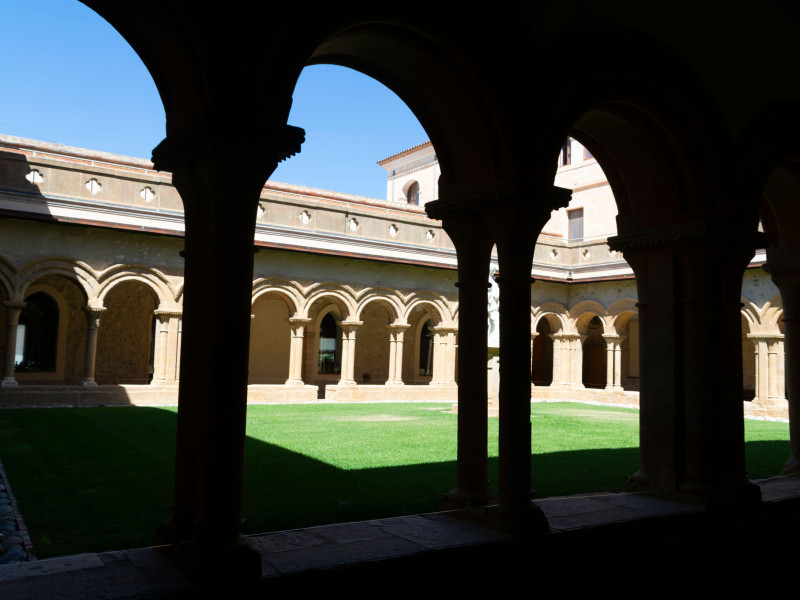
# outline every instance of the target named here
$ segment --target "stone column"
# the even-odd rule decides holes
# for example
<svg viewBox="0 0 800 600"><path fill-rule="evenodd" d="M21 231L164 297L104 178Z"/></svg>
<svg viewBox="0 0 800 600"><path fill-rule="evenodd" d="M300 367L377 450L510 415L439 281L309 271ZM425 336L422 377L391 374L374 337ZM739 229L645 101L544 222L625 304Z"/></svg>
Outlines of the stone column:
<svg viewBox="0 0 800 600"><path fill-rule="evenodd" d="M785 379L784 393L788 402L789 416L791 454L782 471L786 475L800 475L800 263L796 259L782 260L777 250L768 249L768 261L764 268L769 273L780 292L783 306ZM778 254L777 258L772 255Z"/></svg>
<svg viewBox="0 0 800 600"><path fill-rule="evenodd" d="M176 379L176 365L177 325L176 321L180 316L180 311L173 310L157 309L154 313L157 319L156 338L154 342L154 365L153 384L167 384L174 383Z"/></svg>
<svg viewBox="0 0 800 600"><path fill-rule="evenodd" d="M566 362L564 359L564 342L562 334L549 334L550 339L553 341L553 370L551 387L560 387L566 385L566 378L564 374L564 369Z"/></svg>
<svg viewBox="0 0 800 600"><path fill-rule="evenodd" d="M443 326L439 325L431 328L434 337L433 342L434 349L432 369L432 377L430 385L455 385L455 336L457 332L456 328Z"/></svg>
<svg viewBox="0 0 800 600"><path fill-rule="evenodd" d="M605 388L606 391L622 391L621 378L621 336L614 334L603 334L603 337L606 341L607 346L606 350L607 374L607 380Z"/></svg>
<svg viewBox="0 0 800 600"><path fill-rule="evenodd" d="M602 337L605 339L607 345L606 348L606 352L607 380L605 388L606 391L611 391L614 387L613 383L614 381L614 352L615 340L605 333Z"/></svg>
<svg viewBox="0 0 800 600"><path fill-rule="evenodd" d="M623 388L621 380L622 376L622 350L621 346L624 338L620 336L616 342L614 350L614 389L618 391L623 391Z"/></svg>
<svg viewBox="0 0 800 600"><path fill-rule="evenodd" d="M501 514L516 521L520 520L533 529L543 531L549 530L544 513L531 501L531 420L530 415L531 313L531 273L534 248L539 233L550 218L552 210L568 205L572 191L552 187L531 191L529 181L525 186L525 193L512 187L496 193L496 197L482 210L482 215L496 243L498 255L499 275L496 279L500 291L499 306L500 328L500 359L498 488Z"/></svg>
<svg viewBox="0 0 800 600"><path fill-rule="evenodd" d="M2 382L0 386L5 387L11 387L19 385L14 377L17 333L18 322L22 309L26 307L26 302L10 301L4 301L7 313L7 328L6 351L3 378Z"/></svg>
<svg viewBox="0 0 800 600"><path fill-rule="evenodd" d="M402 378L403 346L404 332L411 326L408 324L391 324L387 326L390 334L390 343L389 370L386 385L404 385Z"/></svg>
<svg viewBox="0 0 800 600"><path fill-rule="evenodd" d="M355 350L356 330L364 323L361 321L342 321L340 324L342 328L342 346L341 369L341 377L337 385L357 385L354 376L354 364Z"/></svg>
<svg viewBox="0 0 800 600"><path fill-rule="evenodd" d="M588 336L584 335L569 335L570 353L570 376L569 387L576 389L584 389L583 376L583 344Z"/></svg>
<svg viewBox="0 0 800 600"><path fill-rule="evenodd" d="M487 291L492 237L472 207L465 208L461 198L449 198L427 203L424 208L431 218L442 220L443 227L455 246L458 259L459 341L458 361L459 379L458 391L457 470L457 486L442 497L441 509L453 509L487 504L493 500L488 490L488 413L486 361L488 324L487 320L488 304Z"/></svg>
<svg viewBox="0 0 800 600"><path fill-rule="evenodd" d="M637 282L641 348L640 435L640 467L628 483L634 489L645 489L676 497L690 497L708 504L758 502L760 489L746 480L744 462L744 426L742 404L742 374L740 298L743 274L756 248L765 243L762 235L707 221L672 225L649 231L639 231L609 239L611 249L621 250L634 271Z"/></svg>
<svg viewBox="0 0 800 600"><path fill-rule="evenodd" d="M188 125L174 123L168 137L152 152L156 169L172 171L172 181L183 201L185 225L184 280L181 367L176 443L175 490L172 506L173 516L160 528L158 543L184 543L183 559L191 562L194 570L222 572L233 578L261 576L260 556L247 545L241 536L243 476L255 225L258 205L265 181L283 159L299 151L303 138L302 130L267 120L266 110L262 120L243 122L235 112L220 114L209 111L198 116Z"/></svg>
<svg viewBox="0 0 800 600"><path fill-rule="evenodd" d="M173 372L174 367L174 381L180 381L181 358L182 354L181 353L183 334L183 320L181 314L174 319L176 335L175 340L175 352L171 353L167 363L168 369L168 374ZM169 368L171 364L173 368Z"/></svg>
<svg viewBox="0 0 800 600"><path fill-rule="evenodd" d="M778 344L776 339L772 338L767 345L768 357L767 366L768 364L768 398L772 401L776 400L778 396Z"/></svg>
<svg viewBox="0 0 800 600"><path fill-rule="evenodd" d="M107 309L103 307L94 307L89 306L81 308L86 313L87 323L87 332L84 369L84 375L80 385L88 387L97 386L94 376L95 372L97 337L98 329L100 326L100 315Z"/></svg>
<svg viewBox="0 0 800 600"><path fill-rule="evenodd" d="M532 363L533 355L535 338L540 334L535 331L531 333L531 349L530 347L531 355L530 373L531 381L531 388L536 387L532 380L533 372L533 361Z"/></svg>
<svg viewBox="0 0 800 600"><path fill-rule="evenodd" d="M308 318L292 317L288 319L291 329L290 355L289 358L289 376L285 384L288 385L304 385L302 377L303 347L305 327L312 320Z"/></svg>

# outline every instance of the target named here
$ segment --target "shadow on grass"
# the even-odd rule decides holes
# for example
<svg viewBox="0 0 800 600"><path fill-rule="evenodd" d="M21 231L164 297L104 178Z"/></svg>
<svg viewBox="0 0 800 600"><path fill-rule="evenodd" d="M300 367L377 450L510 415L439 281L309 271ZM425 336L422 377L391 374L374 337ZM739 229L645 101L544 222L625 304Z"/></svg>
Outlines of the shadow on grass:
<svg viewBox="0 0 800 600"><path fill-rule="evenodd" d="M176 413L161 409L139 408L104 409L0 410L0 455L35 545L35 552L41 557L152 545L156 527L166 519L172 495ZM346 471L308 456L248 437L246 441L244 517L246 534L332 523L436 511L440 496L455 485L455 461ZM609 450L586 450L541 454L532 456L532 478L537 497L620 489L637 466L638 448L625 448ZM765 477L778 472L789 450L787 441L759 441L746 444L751 477ZM489 473L495 487L497 478L497 457L489 459Z"/></svg>

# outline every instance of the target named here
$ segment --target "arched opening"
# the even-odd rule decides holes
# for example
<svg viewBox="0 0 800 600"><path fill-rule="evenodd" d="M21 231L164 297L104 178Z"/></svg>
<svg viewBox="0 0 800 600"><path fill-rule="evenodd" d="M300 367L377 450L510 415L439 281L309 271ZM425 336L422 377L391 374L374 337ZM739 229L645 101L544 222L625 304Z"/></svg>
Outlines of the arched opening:
<svg viewBox="0 0 800 600"><path fill-rule="evenodd" d="M741 319L742 341L743 385L743 400L748 401L752 401L756 395L756 370L757 366L756 349L755 343L747 336L751 332L749 323L743 313Z"/></svg>
<svg viewBox="0 0 800 600"><path fill-rule="evenodd" d="M553 381L553 342L552 337L553 331L548 319L545 317L539 320L536 327L536 335L533 340L531 378L532 383L537 386L550 386Z"/></svg>
<svg viewBox="0 0 800 600"><path fill-rule="evenodd" d="M360 319L363 323L358 329L356 336L354 364L354 378L358 383L377 385L383 384L387 381L389 374L390 344L390 333L387 326L395 320L386 305L383 301L377 300L367 304L360 314Z"/></svg>
<svg viewBox="0 0 800 600"><path fill-rule="evenodd" d="M74 279L63 275L49 274L37 279L28 289L25 301L33 297L37 307L33 310L39 312L44 304L49 307L45 311L46 317L44 321L38 321L46 328L42 331L47 337L42 340L44 354L39 354L38 362L43 357L47 357L44 364L46 368L24 369L15 370L15 376L20 383L41 384L58 383L72 385L79 384L83 379L87 331L87 320L85 314L81 309L86 305L86 297ZM15 363L20 347L20 340L22 331L18 330L15 354ZM42 318L29 313L34 322ZM23 316L25 308L20 315L20 323L25 323ZM57 311L53 310L51 302L57 307ZM51 359L53 352L55 359Z"/></svg>
<svg viewBox="0 0 800 600"><path fill-rule="evenodd" d="M106 295L104 301L105 310L101 316L97 339L97 354L95 370L95 378L98 384L147 384L152 380L154 360L154 333L155 319L154 312L158 306L157 298L149 286L139 281L128 280L115 285Z"/></svg>
<svg viewBox="0 0 800 600"><path fill-rule="evenodd" d="M418 376L428 376L432 375L433 357L434 352L433 333L431 330L431 319L427 318L420 329L418 344L419 344Z"/></svg>
<svg viewBox="0 0 800 600"><path fill-rule="evenodd" d="M582 383L586 388L601 389L606 388L606 344L602 336L604 331L601 319L595 314L587 324L585 332L586 337L583 343L582 366Z"/></svg>
<svg viewBox="0 0 800 600"><path fill-rule="evenodd" d="M334 316L332 311L326 314L320 323L317 357L317 374L341 374L342 345L342 329L339 321Z"/></svg>
<svg viewBox="0 0 800 600"><path fill-rule="evenodd" d="M26 306L21 311L17 328L17 333L15 353L15 371L20 373L29 372L54 372L56 368L57 348L59 325L59 310L56 301L48 294L44 292L37 292L25 297Z"/></svg>
<svg viewBox="0 0 800 600"><path fill-rule="evenodd" d="M420 205L420 186L418 182L414 181L408 188L406 195L406 199L408 204L413 205Z"/></svg>
<svg viewBox="0 0 800 600"><path fill-rule="evenodd" d="M249 384L283 384L289 376L289 355L291 330L288 320L292 313L284 299L276 294L262 294L253 302L249 356Z"/></svg>

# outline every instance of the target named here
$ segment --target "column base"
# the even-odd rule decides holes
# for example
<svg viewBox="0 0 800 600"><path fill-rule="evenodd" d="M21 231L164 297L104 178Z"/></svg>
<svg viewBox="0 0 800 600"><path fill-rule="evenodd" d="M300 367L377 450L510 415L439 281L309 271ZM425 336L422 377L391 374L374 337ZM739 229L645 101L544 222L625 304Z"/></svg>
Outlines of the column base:
<svg viewBox="0 0 800 600"><path fill-rule="evenodd" d="M476 507L483 507L497 503L497 497L486 490L479 492L467 492L463 491L458 488L455 488L442 496L439 503L439 510L443 511L452 510L457 510Z"/></svg>
<svg viewBox="0 0 800 600"><path fill-rule="evenodd" d="M334 385L343 386L356 386L357 384L355 380L340 380Z"/></svg>
<svg viewBox="0 0 800 600"><path fill-rule="evenodd" d="M18 386L18 382L12 377L5 377L0 383L0 387L14 387Z"/></svg>
<svg viewBox="0 0 800 600"><path fill-rule="evenodd" d="M706 509L719 509L737 507L757 506L761 501L761 491L759 486L747 480L740 485L725 489L697 483L686 483L678 484L676 488L661 488L652 484L647 476L641 473L635 473L624 486L625 491L650 494L654 496L702 507Z"/></svg>
<svg viewBox="0 0 800 600"><path fill-rule="evenodd" d="M206 542L195 539L170 546L164 546L163 550L169 559L195 583L213 587L220 586L222 591L228 592L231 588L240 589L261 577L262 573L261 555L242 537L240 540L232 543L216 543Z"/></svg>
<svg viewBox="0 0 800 600"><path fill-rule="evenodd" d="M299 379L289 379L285 381L284 385L289 386L301 386L305 385L303 380Z"/></svg>
<svg viewBox="0 0 800 600"><path fill-rule="evenodd" d="M780 473L781 476L793 476L797 477L800 476L800 460L794 457L790 457L785 464L782 469Z"/></svg>
<svg viewBox="0 0 800 600"><path fill-rule="evenodd" d="M386 381L384 385L389 386L401 386L405 385L403 381L399 380L396 380L392 381Z"/></svg>
<svg viewBox="0 0 800 600"><path fill-rule="evenodd" d="M85 387L94 387L98 385L94 379L95 378L86 378L81 381L81 385Z"/></svg>

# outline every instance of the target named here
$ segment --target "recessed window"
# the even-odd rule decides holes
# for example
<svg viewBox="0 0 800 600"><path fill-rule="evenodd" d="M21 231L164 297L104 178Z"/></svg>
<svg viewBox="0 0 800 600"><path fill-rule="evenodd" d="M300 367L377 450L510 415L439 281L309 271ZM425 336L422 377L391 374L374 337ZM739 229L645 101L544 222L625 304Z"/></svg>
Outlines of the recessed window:
<svg viewBox="0 0 800 600"><path fill-rule="evenodd" d="M406 196L408 204L419 205L420 201L420 185L416 182L414 182L409 186L408 191Z"/></svg>
<svg viewBox="0 0 800 600"><path fill-rule="evenodd" d="M570 241L579 241L583 239L584 233L583 208L578 208L567 211L568 221L568 235Z"/></svg>

